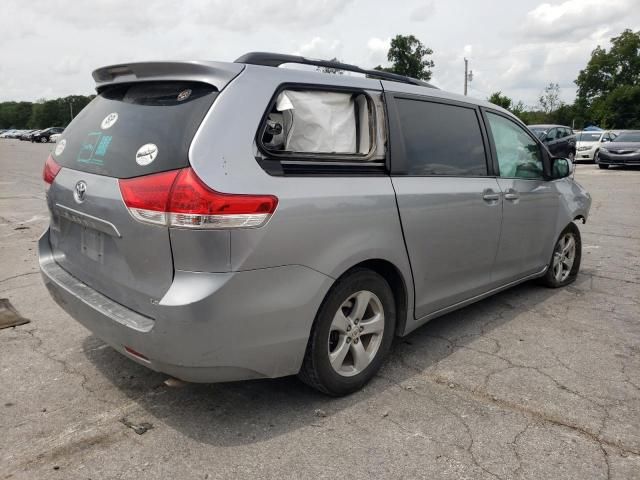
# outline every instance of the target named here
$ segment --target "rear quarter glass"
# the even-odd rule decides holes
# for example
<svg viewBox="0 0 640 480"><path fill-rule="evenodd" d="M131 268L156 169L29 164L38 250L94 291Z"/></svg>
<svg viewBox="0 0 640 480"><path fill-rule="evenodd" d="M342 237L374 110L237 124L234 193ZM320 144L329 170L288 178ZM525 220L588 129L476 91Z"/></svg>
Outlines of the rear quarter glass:
<svg viewBox="0 0 640 480"><path fill-rule="evenodd" d="M116 178L130 178L188 166L188 152L190 144L198 128L217 95L215 87L204 83L175 82L148 82L108 87L83 109L65 130L61 137L67 142L62 150L58 149L54 154L56 162L63 167Z"/></svg>

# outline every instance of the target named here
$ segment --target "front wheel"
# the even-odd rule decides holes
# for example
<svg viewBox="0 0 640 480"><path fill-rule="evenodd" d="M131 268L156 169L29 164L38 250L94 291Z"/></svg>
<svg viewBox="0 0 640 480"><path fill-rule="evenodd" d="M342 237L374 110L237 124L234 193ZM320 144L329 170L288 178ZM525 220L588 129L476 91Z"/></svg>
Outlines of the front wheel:
<svg viewBox="0 0 640 480"><path fill-rule="evenodd" d="M40 142L42 143L46 143L48 142L48 138L46 137L40 137Z"/></svg>
<svg viewBox="0 0 640 480"><path fill-rule="evenodd" d="M554 288L562 287L571 283L576 279L580 267L581 257L581 239L579 230L575 224L572 223L566 227L560 235L554 247L553 253L545 275L541 279L543 284L549 287Z"/></svg>
<svg viewBox="0 0 640 480"><path fill-rule="evenodd" d="M575 160L575 152L571 151L568 155L568 159L572 162L576 161Z"/></svg>
<svg viewBox="0 0 640 480"><path fill-rule="evenodd" d="M331 289L319 310L312 329L302 367L298 375L301 380L310 386L324 393L334 396L346 395L362 388L378 371L390 349L395 331L396 316L394 296L386 280L378 274L368 269L356 269L339 280Z"/></svg>
<svg viewBox="0 0 640 480"><path fill-rule="evenodd" d="M607 169L609 168L609 164L606 164L598 163L598 167L601 169Z"/></svg>

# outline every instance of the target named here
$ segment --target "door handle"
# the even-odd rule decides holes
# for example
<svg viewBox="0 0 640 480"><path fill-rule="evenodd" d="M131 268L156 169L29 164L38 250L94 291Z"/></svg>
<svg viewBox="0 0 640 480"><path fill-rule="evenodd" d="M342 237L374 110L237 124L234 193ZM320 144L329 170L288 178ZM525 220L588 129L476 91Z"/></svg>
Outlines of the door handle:
<svg viewBox="0 0 640 480"><path fill-rule="evenodd" d="M514 201L519 199L520 198L520 194L515 190L510 188L505 192L504 197L507 201L508 200Z"/></svg>
<svg viewBox="0 0 640 480"><path fill-rule="evenodd" d="M485 189L483 192L483 200L487 201L488 202L494 202L499 200L500 198L500 194L491 189Z"/></svg>

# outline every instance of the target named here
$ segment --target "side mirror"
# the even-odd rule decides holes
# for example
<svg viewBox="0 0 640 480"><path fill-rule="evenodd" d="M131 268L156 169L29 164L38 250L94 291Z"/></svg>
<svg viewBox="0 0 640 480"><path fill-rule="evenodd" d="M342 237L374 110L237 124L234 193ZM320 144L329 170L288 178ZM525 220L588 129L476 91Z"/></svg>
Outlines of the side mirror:
<svg viewBox="0 0 640 480"><path fill-rule="evenodd" d="M552 179L559 179L564 178L570 176L573 172L575 167L573 163L569 159L563 158L554 158L552 161Z"/></svg>

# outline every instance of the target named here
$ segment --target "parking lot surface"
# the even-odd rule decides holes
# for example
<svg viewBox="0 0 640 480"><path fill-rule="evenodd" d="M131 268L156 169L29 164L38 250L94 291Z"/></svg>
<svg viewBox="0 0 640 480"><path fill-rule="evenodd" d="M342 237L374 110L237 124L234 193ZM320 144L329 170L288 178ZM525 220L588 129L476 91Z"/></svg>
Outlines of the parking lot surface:
<svg viewBox="0 0 640 480"><path fill-rule="evenodd" d="M112 350L65 314L49 297L37 271L36 242L48 222L40 171L51 146L0 139L0 295L31 323L0 331L0 479L267 478L623 479L640 478L640 169L599 170L595 165L578 165L576 177L594 196L590 220L580 227L583 235L582 272L569 288L550 290L529 282L436 320L395 343L389 362L362 392L340 399L327 398L291 378L228 384L165 386L166 376L145 369Z"/></svg>

